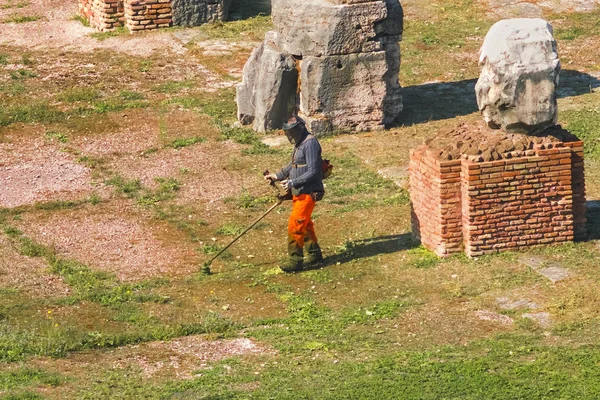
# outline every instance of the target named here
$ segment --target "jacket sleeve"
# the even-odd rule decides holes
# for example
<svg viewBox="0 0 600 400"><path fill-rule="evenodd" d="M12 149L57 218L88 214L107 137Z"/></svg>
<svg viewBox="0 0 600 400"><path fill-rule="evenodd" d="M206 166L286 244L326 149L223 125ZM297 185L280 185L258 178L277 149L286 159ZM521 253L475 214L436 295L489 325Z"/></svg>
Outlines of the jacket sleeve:
<svg viewBox="0 0 600 400"><path fill-rule="evenodd" d="M305 185L318 177L321 172L322 167L320 154L321 150L320 146L317 140L313 138L307 141L304 151L305 158L308 170L303 174L297 178L292 180L292 187L296 188L301 187Z"/></svg>
<svg viewBox="0 0 600 400"><path fill-rule="evenodd" d="M276 173L277 179L279 181L286 179L289 175L291 171L292 167L292 163L290 162L289 164L284 167Z"/></svg>

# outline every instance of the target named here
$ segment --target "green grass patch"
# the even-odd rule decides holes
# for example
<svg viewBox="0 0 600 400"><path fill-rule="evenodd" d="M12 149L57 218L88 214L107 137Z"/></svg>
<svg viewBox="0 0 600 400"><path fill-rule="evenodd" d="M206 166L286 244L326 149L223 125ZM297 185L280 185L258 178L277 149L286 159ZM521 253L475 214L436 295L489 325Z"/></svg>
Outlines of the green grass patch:
<svg viewBox="0 0 600 400"><path fill-rule="evenodd" d="M46 138L52 141L56 140L57 141L61 143L67 143L69 140L68 136L62 133L54 131L47 131L46 134Z"/></svg>
<svg viewBox="0 0 600 400"><path fill-rule="evenodd" d="M441 259L434 253L422 246L409 250L410 255L414 256L414 260L412 263L415 268L431 268L437 266Z"/></svg>
<svg viewBox="0 0 600 400"><path fill-rule="evenodd" d="M555 38L559 40L574 40L582 36L586 35L587 32L582 28L574 26L563 29L557 29L555 33Z"/></svg>
<svg viewBox="0 0 600 400"><path fill-rule="evenodd" d="M190 81L167 81L156 86L153 90L158 93L168 94L172 94L177 93L184 89L189 89L194 86L194 82Z"/></svg>
<svg viewBox="0 0 600 400"><path fill-rule="evenodd" d="M257 197L245 191L238 197L229 197L224 199L224 203L234 203L237 208L244 209L250 209L256 207L260 205L267 204L273 202L273 196L261 196Z"/></svg>
<svg viewBox="0 0 600 400"><path fill-rule="evenodd" d="M266 32L272 29L273 25L270 16L258 15L260 16L253 17L238 21L224 22L215 22L208 24L204 24L199 28L203 38L212 39L238 39L243 38L246 40L262 40Z"/></svg>
<svg viewBox="0 0 600 400"><path fill-rule="evenodd" d="M12 14L6 18L1 22L6 23L16 23L16 24L32 22L37 21L41 19L41 17L36 15L26 15Z"/></svg>
<svg viewBox="0 0 600 400"><path fill-rule="evenodd" d="M161 340L169 340L178 337L201 334L230 334L240 327L215 313L208 312L201 317L199 322L189 323L159 324L150 319L151 326L143 324L142 327L128 329L127 331L118 333L109 333L97 331L83 331L72 328L57 326L52 321L34 330L30 330L8 324L0 324L0 362L12 362L24 360L31 356L63 357L71 352L92 349L110 348Z"/></svg>
<svg viewBox="0 0 600 400"><path fill-rule="evenodd" d="M111 31L100 32L96 32L89 34L89 36L99 41L102 41L107 39L121 36L130 34L129 30L125 27L118 27Z"/></svg>
<svg viewBox="0 0 600 400"><path fill-rule="evenodd" d="M140 179L126 180L121 176L115 176L106 182L107 185L114 186L117 192L127 195L129 197L135 197L142 189L142 185Z"/></svg>
<svg viewBox="0 0 600 400"><path fill-rule="evenodd" d="M206 139L202 137L194 137L190 138L182 138L176 139L169 143L164 146L164 147L169 148L178 149L191 146L198 143L203 143L207 140Z"/></svg>
<svg viewBox="0 0 600 400"><path fill-rule="evenodd" d="M231 223L227 223L222 226L218 229L217 229L216 233L220 235L231 236L236 236L243 232L245 228L244 226L239 225Z"/></svg>
<svg viewBox="0 0 600 400"><path fill-rule="evenodd" d="M2 9L20 8L24 8L30 5L30 1L18 1L16 2L12 0L10 0L4 4L0 7Z"/></svg>
<svg viewBox="0 0 600 400"><path fill-rule="evenodd" d="M0 126L7 126L16 123L42 123L47 124L61 121L66 117L65 113L61 111L47 102L42 100L43 101L32 101L31 103L20 105L12 105L0 108Z"/></svg>
<svg viewBox="0 0 600 400"><path fill-rule="evenodd" d="M12 71L11 70L9 74L12 80L21 80L30 78L34 78L38 76L35 72L25 69L24 70L23 68Z"/></svg>
<svg viewBox="0 0 600 400"><path fill-rule="evenodd" d="M561 112L561 120L566 122L565 128L585 142L585 156L594 160L600 160L600 111L596 109L594 110L587 110L568 110Z"/></svg>
<svg viewBox="0 0 600 400"><path fill-rule="evenodd" d="M119 95L119 96L122 100L131 101L141 100L145 100L146 98L145 94L139 92L126 90L122 90Z"/></svg>
<svg viewBox="0 0 600 400"><path fill-rule="evenodd" d="M58 96L58 100L70 103L81 102L91 102L98 99L102 97L100 92L95 88L91 87L79 86L75 86L77 87L72 87L66 90Z"/></svg>
<svg viewBox="0 0 600 400"><path fill-rule="evenodd" d="M65 380L61 376L38 369L23 367L13 370L0 372L0 390L9 390L22 387L26 387L36 385L58 386Z"/></svg>
<svg viewBox="0 0 600 400"><path fill-rule="evenodd" d="M79 22L79 23L85 27L90 27L90 22L86 17L79 15L73 15L70 20Z"/></svg>

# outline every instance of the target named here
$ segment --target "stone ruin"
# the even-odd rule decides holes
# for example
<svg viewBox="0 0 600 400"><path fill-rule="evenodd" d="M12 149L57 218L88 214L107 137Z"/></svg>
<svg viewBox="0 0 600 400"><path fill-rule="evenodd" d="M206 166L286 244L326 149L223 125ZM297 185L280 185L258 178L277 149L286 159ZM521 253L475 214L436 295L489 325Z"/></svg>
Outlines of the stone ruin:
<svg viewBox="0 0 600 400"><path fill-rule="evenodd" d="M279 130L290 114L297 112L306 119L309 130L316 134L340 130L353 131L378 130L393 122L402 110L402 99L398 77L400 66L400 42L403 29L403 12L399 0L273 0L272 11L275 30L267 33L264 42L254 50L243 71L243 82L237 86L238 119L244 125L251 125L257 131Z"/></svg>
<svg viewBox="0 0 600 400"><path fill-rule="evenodd" d="M540 19L516 19L501 21L492 27L485 39L480 56L481 76L476 86L477 102L485 121L469 123L444 131L421 147L411 151L409 167L413 233L423 244L441 257L464 250L471 257L506 250L520 249L538 245L585 239L587 235L583 142L557 125L557 108L556 91L560 69L560 64L551 25Z"/></svg>
<svg viewBox="0 0 600 400"><path fill-rule="evenodd" d="M173 26L196 26L205 23L227 19L232 0L79 0L79 13L89 21L91 26L101 31L110 31L117 27L125 26L132 32L155 29Z"/></svg>

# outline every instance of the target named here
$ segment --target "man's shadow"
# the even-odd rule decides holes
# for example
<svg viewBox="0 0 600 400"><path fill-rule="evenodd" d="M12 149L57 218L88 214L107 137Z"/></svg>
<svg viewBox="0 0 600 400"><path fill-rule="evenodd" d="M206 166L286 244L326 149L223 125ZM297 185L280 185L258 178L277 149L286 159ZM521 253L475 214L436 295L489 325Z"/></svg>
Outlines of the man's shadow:
<svg viewBox="0 0 600 400"><path fill-rule="evenodd" d="M319 269L334 265L346 263L358 259L371 257L379 255L396 253L405 250L411 249L419 246L419 242L414 239L411 233L404 233L404 234L384 236L375 238L363 239L352 241L347 241L343 246L339 246L339 252L334 255L326 257L323 262L319 263L318 265L305 267L305 270L312 270Z"/></svg>
<svg viewBox="0 0 600 400"><path fill-rule="evenodd" d="M408 126L433 121L448 119L471 114L478 111L475 89L477 78L454 82L446 82L430 83L414 86L404 87L402 92L403 96L404 110L395 121L394 126ZM563 70L560 75L560 80L557 92L558 98L574 97L589 93L600 87L600 80L595 76L572 70Z"/></svg>

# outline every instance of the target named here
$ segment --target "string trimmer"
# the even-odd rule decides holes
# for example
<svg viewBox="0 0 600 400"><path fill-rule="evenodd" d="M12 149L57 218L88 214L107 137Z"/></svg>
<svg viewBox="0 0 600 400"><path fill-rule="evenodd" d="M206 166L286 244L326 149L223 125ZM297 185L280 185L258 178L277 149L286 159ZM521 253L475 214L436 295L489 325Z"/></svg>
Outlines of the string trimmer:
<svg viewBox="0 0 600 400"><path fill-rule="evenodd" d="M255 221L249 226L226 246L222 249L213 257L209 261L205 262L201 270L202 273L207 275L211 274L210 266L214 260L222 254L248 232L256 225L274 210L285 200L287 199L287 196L281 193L281 191L272 179L270 179L270 185L274 187L278 191L277 198L278 202L271 207L259 218ZM264 172L265 176L269 174L268 170Z"/></svg>

